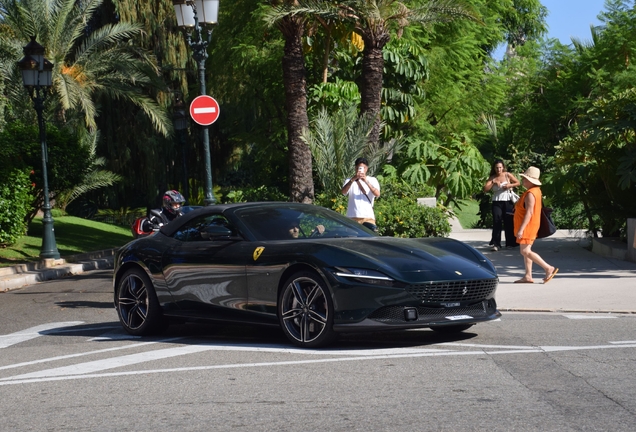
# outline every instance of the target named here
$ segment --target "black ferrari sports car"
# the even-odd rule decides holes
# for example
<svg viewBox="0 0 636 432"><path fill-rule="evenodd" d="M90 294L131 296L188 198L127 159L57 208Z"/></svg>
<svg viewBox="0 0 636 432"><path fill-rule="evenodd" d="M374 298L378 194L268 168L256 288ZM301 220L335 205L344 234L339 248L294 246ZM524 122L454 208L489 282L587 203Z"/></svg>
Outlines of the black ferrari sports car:
<svg viewBox="0 0 636 432"><path fill-rule="evenodd" d="M187 213L149 236L132 241L120 249L115 260L114 283L114 303L123 328L132 335L149 334L163 329L172 320L207 320L278 325L293 343L305 347L323 346L331 342L339 332L377 331L428 327L436 331L457 332L465 330L477 323L500 318L494 297L498 281L497 273L491 262L475 249L461 242L446 238L405 239L379 236L361 225L333 211L314 205L269 202L206 206Z"/></svg>

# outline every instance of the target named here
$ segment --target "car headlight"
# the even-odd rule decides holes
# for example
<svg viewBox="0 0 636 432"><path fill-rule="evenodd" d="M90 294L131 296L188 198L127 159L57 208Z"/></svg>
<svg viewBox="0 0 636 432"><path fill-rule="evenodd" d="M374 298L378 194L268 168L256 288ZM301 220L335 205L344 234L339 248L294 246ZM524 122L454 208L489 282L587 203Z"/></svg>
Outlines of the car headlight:
<svg viewBox="0 0 636 432"><path fill-rule="evenodd" d="M396 281L392 278L378 271L360 268L353 268L335 267L334 275L340 277L349 279L356 282L365 284L392 287L396 285Z"/></svg>

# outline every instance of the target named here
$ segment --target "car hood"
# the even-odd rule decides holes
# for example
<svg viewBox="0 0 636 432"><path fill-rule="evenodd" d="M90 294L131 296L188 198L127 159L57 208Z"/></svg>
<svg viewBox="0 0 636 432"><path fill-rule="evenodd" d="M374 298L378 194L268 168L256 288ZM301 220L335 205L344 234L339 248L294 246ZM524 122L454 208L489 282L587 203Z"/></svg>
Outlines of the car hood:
<svg viewBox="0 0 636 432"><path fill-rule="evenodd" d="M493 265L475 249L463 243L454 240L441 238L423 239L408 239L388 237L377 237L366 239L342 239L338 242L331 243L331 247L336 248L343 253L347 253L357 258L350 261L352 266L358 261L367 268L371 266L397 279L412 283L433 280L448 280L489 279L497 276ZM344 262L339 266L346 266Z"/></svg>

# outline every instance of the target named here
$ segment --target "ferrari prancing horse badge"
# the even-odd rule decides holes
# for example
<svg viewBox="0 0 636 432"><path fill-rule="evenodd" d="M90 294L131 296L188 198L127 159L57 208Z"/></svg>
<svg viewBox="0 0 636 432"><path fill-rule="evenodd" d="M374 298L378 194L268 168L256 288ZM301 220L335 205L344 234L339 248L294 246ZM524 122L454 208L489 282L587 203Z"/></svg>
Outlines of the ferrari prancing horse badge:
<svg viewBox="0 0 636 432"><path fill-rule="evenodd" d="M253 253L253 258L255 262L260 256L264 250L265 248L261 246L260 246L256 248Z"/></svg>

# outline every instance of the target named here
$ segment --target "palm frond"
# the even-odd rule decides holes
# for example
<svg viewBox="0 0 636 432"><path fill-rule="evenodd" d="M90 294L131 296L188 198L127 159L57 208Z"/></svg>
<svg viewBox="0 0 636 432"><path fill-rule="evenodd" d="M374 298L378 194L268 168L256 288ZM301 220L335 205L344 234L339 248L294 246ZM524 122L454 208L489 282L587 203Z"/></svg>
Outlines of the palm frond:
<svg viewBox="0 0 636 432"><path fill-rule="evenodd" d="M332 2L328 2L316 0L299 0L294 2L285 2L279 5L267 6L262 9L261 15L267 26L271 27L277 24L284 18L298 16L318 16L324 19L337 18L340 14L340 8Z"/></svg>
<svg viewBox="0 0 636 432"><path fill-rule="evenodd" d="M482 22L477 12L467 5L455 0L433 0L428 2L422 7L411 9L408 19L409 21L427 24L452 21L458 19L466 19L477 22Z"/></svg>

